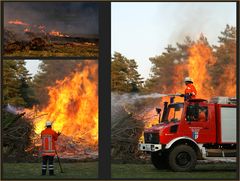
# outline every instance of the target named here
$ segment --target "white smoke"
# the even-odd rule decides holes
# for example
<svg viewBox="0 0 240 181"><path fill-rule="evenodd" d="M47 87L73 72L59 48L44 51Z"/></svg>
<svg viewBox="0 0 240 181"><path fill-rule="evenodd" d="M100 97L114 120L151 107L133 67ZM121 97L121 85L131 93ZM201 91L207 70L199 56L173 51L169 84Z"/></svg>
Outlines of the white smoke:
<svg viewBox="0 0 240 181"><path fill-rule="evenodd" d="M166 94L152 93L153 94L141 95L135 94L133 97L133 99L136 99L134 100L139 99L154 98L159 98L164 97L169 95Z"/></svg>
<svg viewBox="0 0 240 181"><path fill-rule="evenodd" d="M138 114L145 113L150 111L156 107L159 107L159 101L156 101L163 97L168 96L167 94L162 94L156 93L141 95L143 94L131 93L120 94L113 92L111 94L111 117L112 127L118 123L120 121L129 116L130 113L126 111L128 111L128 105L133 106L140 101L144 101L144 99L153 99L153 101L150 101L143 109L138 111ZM156 115L151 115L154 116Z"/></svg>
<svg viewBox="0 0 240 181"><path fill-rule="evenodd" d="M20 108L17 108L9 104L7 104L7 106L3 109L6 111L15 115L20 114L24 111Z"/></svg>
<svg viewBox="0 0 240 181"><path fill-rule="evenodd" d="M127 103L129 104L133 104L140 99L155 98L159 98L168 96L168 94L163 94L155 93L143 95L140 95L136 93L127 93L123 94L113 93L111 95L111 100L112 106L117 105L123 105Z"/></svg>

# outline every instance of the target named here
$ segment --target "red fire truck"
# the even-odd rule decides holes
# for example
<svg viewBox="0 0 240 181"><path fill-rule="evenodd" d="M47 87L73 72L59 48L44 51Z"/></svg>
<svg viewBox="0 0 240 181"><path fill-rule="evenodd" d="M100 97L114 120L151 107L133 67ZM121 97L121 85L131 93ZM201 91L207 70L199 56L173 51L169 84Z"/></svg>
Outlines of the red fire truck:
<svg viewBox="0 0 240 181"><path fill-rule="evenodd" d="M194 99L187 101L178 103L174 103L173 96L169 105L168 102L164 102L164 108L161 121L160 119L161 109L157 108L155 109L159 114L159 124L153 126L144 131L144 143L139 143L139 150L151 153L151 159L152 163L157 169L170 168L175 171L191 171L195 166L198 159L203 159L209 156L209 150L218 150L224 156L225 151L236 150L236 114L237 108L235 99L223 97L217 97L208 102L207 100L201 99Z"/></svg>

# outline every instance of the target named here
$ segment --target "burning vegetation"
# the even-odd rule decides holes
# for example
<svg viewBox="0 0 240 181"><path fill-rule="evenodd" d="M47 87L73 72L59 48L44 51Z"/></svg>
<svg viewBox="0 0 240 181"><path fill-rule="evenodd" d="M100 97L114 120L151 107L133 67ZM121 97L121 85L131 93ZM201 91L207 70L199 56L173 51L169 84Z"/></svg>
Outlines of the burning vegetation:
<svg viewBox="0 0 240 181"><path fill-rule="evenodd" d="M112 160L114 161L126 163L131 162L135 162L140 159L147 156L138 151L138 142L142 139L142 135L144 128L158 122L158 116L155 111L155 109L153 109L154 105L159 106L160 97L164 95L158 94L150 94L146 96L132 93L128 93L122 94L112 93L111 96L111 143L112 153L111 151Z"/></svg>
<svg viewBox="0 0 240 181"><path fill-rule="evenodd" d="M21 25L25 26L29 26L30 25L20 20L16 19L17 20L12 20L8 21L8 24Z"/></svg>
<svg viewBox="0 0 240 181"><path fill-rule="evenodd" d="M159 118L156 112L156 107L163 107L163 101L169 101L169 97L164 97L164 94L169 94L184 93L185 86L184 83L184 77L191 77L197 90L197 98L209 100L213 97L219 96L236 97L236 28L227 25L226 28L219 37L219 46L210 46L205 36L201 34L199 40L193 41L187 36L183 44L178 43L176 48L170 45L166 49L161 55L150 58L152 65L151 74L150 78L146 80L142 86L139 76L135 73L137 66L134 71L124 73L126 69L124 64L125 58L119 53L115 53L112 63L112 91L116 92L112 96L112 141L112 155L113 159L121 159L129 162L131 158L138 158L147 156L138 152L138 142L143 139L142 131L146 128L158 123ZM115 97L118 97L117 100L121 100L121 104L118 104L119 108L115 109ZM127 89L123 90L124 87L133 86L134 84L136 92L131 89ZM175 97L175 102L182 102L183 98L179 97ZM122 70L118 73L118 68ZM132 79L134 76L139 78Z"/></svg>
<svg viewBox="0 0 240 181"><path fill-rule="evenodd" d="M58 141L58 149L62 157L76 158L80 159L82 155L83 156L90 155L88 156L93 158L97 156L98 137L98 92L97 83L98 79L97 74L97 64L93 64L89 62L89 65L85 66L82 71L78 71L78 67L73 73L61 80L56 81L56 85L48 88L49 100L48 105L40 110L36 109L30 111L34 111L36 118L33 118L35 128L35 132L39 135L44 128L46 120L50 120L53 121L53 128L54 130L62 133ZM78 64L79 68L82 66Z"/></svg>
<svg viewBox="0 0 240 181"><path fill-rule="evenodd" d="M50 30L49 33L45 25L31 25L27 23L17 19L16 20L12 20L8 21L8 24L13 25L21 25L24 32L30 32L39 33L43 33L45 35L49 35L63 37L69 37L69 35L61 33L60 31L52 30Z"/></svg>
<svg viewBox="0 0 240 181"><path fill-rule="evenodd" d="M52 30L53 31L49 32L50 35L62 37L69 37L69 35L65 35L58 31Z"/></svg>
<svg viewBox="0 0 240 181"><path fill-rule="evenodd" d="M31 24L23 21L19 19L9 20L5 26L4 31L4 54L7 56L61 56L65 55L74 56L83 56L98 57L98 40L97 36L93 35L85 36L86 35L76 36L67 34L59 31L55 29L49 29L46 25L40 24ZM44 45L40 43L35 45L33 48L32 44L37 38L41 42L46 42Z"/></svg>
<svg viewBox="0 0 240 181"><path fill-rule="evenodd" d="M21 99L19 98L9 98L5 89L4 100L6 106L5 110L7 114L12 114L12 118L6 119L6 125L10 124L9 122L17 122L14 117L18 120L20 114L23 120L25 120L27 125L32 125L32 128L27 131L24 135L28 136L28 144L24 144L25 153L32 154L40 157L41 145L40 133L45 127L46 120L49 120L53 122L53 129L61 134L57 142L57 149L60 157L70 159L84 160L87 159L96 159L98 156L98 66L95 60L89 61L55 61L61 66L68 65L64 72L58 73L64 75L62 79L58 79L60 78L57 73L49 75L49 72L41 72L41 76L46 73L48 79L55 76L55 80L53 84L46 83L50 86L43 87L43 89L47 90L48 96L47 100L45 104L34 104L28 108L16 108L20 103L15 102ZM10 127L6 130L5 134L9 135L9 131L18 129L19 130L23 128L17 127ZM45 61L51 65L55 66L54 61ZM10 61L7 61L4 72L7 72L6 68ZM4 86L9 89L10 84ZM44 91L38 93L45 95ZM14 60L10 63L13 64Z"/></svg>

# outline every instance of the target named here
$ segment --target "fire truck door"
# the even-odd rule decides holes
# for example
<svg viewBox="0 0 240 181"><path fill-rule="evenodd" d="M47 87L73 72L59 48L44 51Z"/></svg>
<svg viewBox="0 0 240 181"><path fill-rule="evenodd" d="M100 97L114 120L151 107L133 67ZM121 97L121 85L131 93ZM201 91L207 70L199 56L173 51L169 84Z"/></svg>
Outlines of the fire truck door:
<svg viewBox="0 0 240 181"><path fill-rule="evenodd" d="M189 126L191 133L191 137L196 141L199 143L202 143L209 142L209 140L211 133L211 127L209 122L208 113L208 107L202 106L196 106L198 107L194 107L194 111L190 112L191 113L186 116L188 116Z"/></svg>

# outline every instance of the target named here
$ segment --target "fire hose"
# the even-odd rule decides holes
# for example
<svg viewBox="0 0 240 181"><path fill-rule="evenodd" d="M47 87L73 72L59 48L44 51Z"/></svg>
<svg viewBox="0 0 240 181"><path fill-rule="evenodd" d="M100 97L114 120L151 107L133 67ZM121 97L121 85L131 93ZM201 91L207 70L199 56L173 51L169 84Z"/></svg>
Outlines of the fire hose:
<svg viewBox="0 0 240 181"><path fill-rule="evenodd" d="M64 173L62 168L60 160L57 152L55 148L55 151L59 165L61 172L62 173Z"/></svg>
<svg viewBox="0 0 240 181"><path fill-rule="evenodd" d="M182 97L184 97L184 94L177 93L175 94L165 94L166 96L173 97L177 96Z"/></svg>

